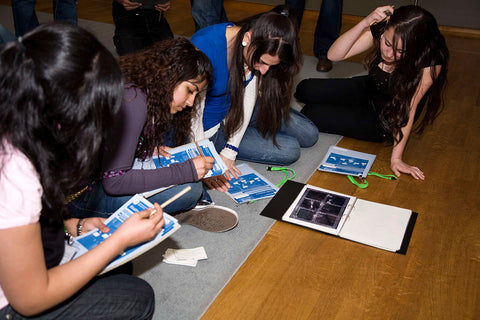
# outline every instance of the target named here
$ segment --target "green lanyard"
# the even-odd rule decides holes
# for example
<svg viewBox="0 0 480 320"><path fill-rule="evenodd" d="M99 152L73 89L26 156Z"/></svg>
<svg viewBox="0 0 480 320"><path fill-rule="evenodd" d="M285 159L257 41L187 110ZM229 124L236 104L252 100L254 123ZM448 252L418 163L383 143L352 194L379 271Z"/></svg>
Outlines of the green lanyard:
<svg viewBox="0 0 480 320"><path fill-rule="evenodd" d="M277 187L281 187L287 181L293 179L296 175L294 170L290 168L284 167L275 167L267 166L266 170L269 171L280 171L284 172L285 175L283 179L280 183L277 184ZM290 178L289 176L289 172L290 173L292 174Z"/></svg>
<svg viewBox="0 0 480 320"><path fill-rule="evenodd" d="M346 176L348 177L349 181L358 187L363 189L368 187L368 181L364 178L361 176L357 177L362 181L360 182L356 181L354 177L355 176L350 175ZM385 175L374 172L368 172L367 176L373 175L384 179L395 180L397 180L397 177L394 175Z"/></svg>

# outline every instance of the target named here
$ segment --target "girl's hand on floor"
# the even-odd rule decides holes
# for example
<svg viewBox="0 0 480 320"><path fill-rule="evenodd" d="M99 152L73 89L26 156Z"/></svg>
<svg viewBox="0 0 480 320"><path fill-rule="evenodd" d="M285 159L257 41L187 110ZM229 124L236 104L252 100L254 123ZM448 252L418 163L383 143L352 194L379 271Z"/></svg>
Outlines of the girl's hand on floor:
<svg viewBox="0 0 480 320"><path fill-rule="evenodd" d="M412 175L412 177L418 180L424 180L425 176L423 172L417 167L411 166L407 164L400 159L394 159L392 160L391 161L391 169L396 176L399 177L402 173L406 173Z"/></svg>
<svg viewBox="0 0 480 320"><path fill-rule="evenodd" d="M235 166L235 160L232 160L227 158L222 155L220 155L220 156L226 165L228 170L224 174L227 180L231 180L232 177L236 179L238 179L238 178L241 174L240 170Z"/></svg>

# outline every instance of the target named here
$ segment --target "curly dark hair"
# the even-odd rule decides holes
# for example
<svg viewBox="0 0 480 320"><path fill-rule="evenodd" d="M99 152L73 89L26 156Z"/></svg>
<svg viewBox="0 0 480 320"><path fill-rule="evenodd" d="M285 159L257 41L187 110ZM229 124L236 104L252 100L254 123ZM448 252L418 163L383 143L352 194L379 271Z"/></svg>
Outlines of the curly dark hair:
<svg viewBox="0 0 480 320"><path fill-rule="evenodd" d="M229 137L239 129L243 120L243 103L245 84L244 64L247 64L253 71L253 65L259 62L262 55L266 54L279 57L280 63L275 66L271 66L268 72L260 78L259 84L257 126L263 136L271 135L276 145L275 135L283 120L288 120L291 96L292 96L293 78L299 72L302 60L302 56L298 38L298 30L295 13L291 7L280 5L267 12L256 15L235 24L241 27L235 38L232 59L229 76L229 84L231 96L231 104L225 120L225 133ZM252 53L250 61L244 61L242 41L246 32L251 32L249 49Z"/></svg>
<svg viewBox="0 0 480 320"><path fill-rule="evenodd" d="M21 40L6 43L0 46L0 115L0 152L5 152L5 141L22 152L31 162L38 173L43 190L42 201L42 216L57 220L66 216L65 203L66 196L79 187L79 181L91 178L99 168L99 152L110 120L120 108L123 84L120 68L115 58L92 34L76 26L56 23L39 26L25 35Z"/></svg>
<svg viewBox="0 0 480 320"><path fill-rule="evenodd" d="M436 20L432 14L419 6L411 5L397 8L385 26L385 30L394 28L393 50L396 51L397 39L401 40L403 50L401 58L397 60L395 68L390 76L389 89L392 99L382 109L381 117L382 125L390 140L398 142L404 138L401 129L408 123L412 99L421 80L424 68L430 66L431 77L434 81L427 94L425 108L422 119L416 126L414 132L421 133L427 125L432 123L442 110L444 105L443 93L446 86L449 56L449 52L444 37L440 32ZM380 45L379 41L375 41L375 47L365 60L370 69L381 59ZM440 73L436 75L435 68L438 64L442 67Z"/></svg>
<svg viewBox="0 0 480 320"><path fill-rule="evenodd" d="M195 112L194 108L187 108L171 116L170 107L173 97L175 87L183 81L194 80L198 83L205 81L210 82L212 75L212 67L208 58L187 39L183 38L176 38L158 42L142 51L120 57L119 61L127 85L141 89L147 94L147 120L141 136L141 143L136 155L141 158L151 156L156 146L162 143L163 136L173 125L175 146L180 145L186 142L191 133L191 120Z"/></svg>

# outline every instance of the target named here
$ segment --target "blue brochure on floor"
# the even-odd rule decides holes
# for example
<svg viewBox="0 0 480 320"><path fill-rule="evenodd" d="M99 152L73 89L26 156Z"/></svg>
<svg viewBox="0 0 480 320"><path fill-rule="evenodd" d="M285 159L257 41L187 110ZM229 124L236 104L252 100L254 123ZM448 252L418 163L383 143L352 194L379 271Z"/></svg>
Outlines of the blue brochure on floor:
<svg viewBox="0 0 480 320"><path fill-rule="evenodd" d="M236 166L241 172L242 175L237 179L232 178L229 182L232 187L225 193L229 196L237 203L243 203L261 199L273 197L279 189L264 177L245 163Z"/></svg>
<svg viewBox="0 0 480 320"><path fill-rule="evenodd" d="M154 205L143 197L137 194L135 195L114 213L104 222L110 229L109 233L104 233L96 229L89 232L78 237L75 237L72 245L66 245L66 250L72 252L72 247L75 252L72 259L74 259L84 254L98 245L112 234L116 230L120 227L120 225L134 213L144 210ZM163 229L158 233L156 237L149 241L128 248L119 256L109 263L101 273L107 272L131 260L149 250L167 238L181 227L176 219L164 212L163 214L165 222Z"/></svg>
<svg viewBox="0 0 480 320"><path fill-rule="evenodd" d="M200 148L204 156L214 157L215 161L213 167L205 176L206 178L223 174L227 169L225 164L217 152L212 142L207 139L197 141L198 145L195 142L187 144L168 150L171 156L167 158L162 156L150 158L143 161L135 159L132 169L142 169L146 170L167 167L175 163L181 163L190 159L192 159L200 155Z"/></svg>
<svg viewBox="0 0 480 320"><path fill-rule="evenodd" d="M323 171L355 176L359 176L366 178L369 171L376 157L376 155L355 151L335 146L330 146L327 153L322 161L318 170Z"/></svg>

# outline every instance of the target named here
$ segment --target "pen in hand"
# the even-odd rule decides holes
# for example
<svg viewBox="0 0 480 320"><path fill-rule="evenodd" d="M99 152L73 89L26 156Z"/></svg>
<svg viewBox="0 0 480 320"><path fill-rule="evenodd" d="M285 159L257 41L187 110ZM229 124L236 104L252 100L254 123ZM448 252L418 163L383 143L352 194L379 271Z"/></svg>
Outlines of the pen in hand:
<svg viewBox="0 0 480 320"><path fill-rule="evenodd" d="M200 147L198 143L197 142L196 140L195 143L195 144L199 152L202 157L206 157L205 156Z"/></svg>

